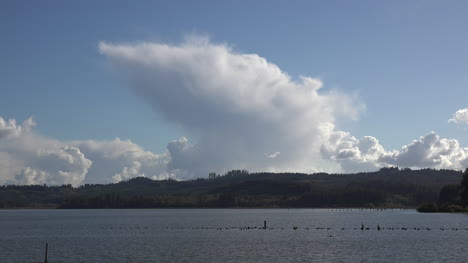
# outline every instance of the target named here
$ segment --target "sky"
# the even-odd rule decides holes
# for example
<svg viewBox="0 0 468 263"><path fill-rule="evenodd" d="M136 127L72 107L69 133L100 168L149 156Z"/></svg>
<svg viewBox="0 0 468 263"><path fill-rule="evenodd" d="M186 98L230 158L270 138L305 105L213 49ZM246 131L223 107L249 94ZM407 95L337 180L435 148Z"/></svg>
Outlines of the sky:
<svg viewBox="0 0 468 263"><path fill-rule="evenodd" d="M246 169L250 171L345 172L373 171L385 166L463 170L468 166L468 73L467 1L409 1L38 1L1 1L0 6L0 30L2 37L0 52L0 184L72 184L117 182L135 177L188 179L207 176L208 172L223 173L231 169Z"/></svg>

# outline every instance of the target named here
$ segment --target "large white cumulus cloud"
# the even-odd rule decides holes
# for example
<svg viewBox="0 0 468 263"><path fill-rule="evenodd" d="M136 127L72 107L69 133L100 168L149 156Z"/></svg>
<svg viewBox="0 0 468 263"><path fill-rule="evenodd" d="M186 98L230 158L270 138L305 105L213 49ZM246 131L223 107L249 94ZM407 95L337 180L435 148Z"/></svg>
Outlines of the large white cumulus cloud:
<svg viewBox="0 0 468 263"><path fill-rule="evenodd" d="M93 161L93 166L89 169L87 178L82 183L108 183L117 182L139 176L143 176L155 179L167 179L176 175L171 173L167 167L170 157L167 153L159 155L145 150L140 146L129 140L122 140L118 138L108 141L98 141L94 140L78 141L71 142L71 145L77 147L89 158Z"/></svg>
<svg viewBox="0 0 468 263"><path fill-rule="evenodd" d="M422 137L405 146L399 151L393 151L381 157L380 161L388 164L406 167L429 167L438 168L461 169L468 165L468 148L461 147L458 141L454 139L441 138L434 131Z"/></svg>
<svg viewBox="0 0 468 263"><path fill-rule="evenodd" d="M213 44L204 39L192 39L181 45L170 45L155 43L145 43L129 45L119 45L100 43L100 50L120 72L126 73L130 81L130 87L150 103L166 120L179 124L188 132L188 137L200 139L191 144L185 139L169 143L168 149L172 158L169 167L181 173L191 173L196 176L202 176L211 171L221 172L230 169L306 171L313 171L320 163L320 147L327 135L321 127L340 118L357 119L363 106L352 96L333 91L322 91L322 81L304 76L298 81L294 81L274 64L255 54L240 54L225 45Z"/></svg>
<svg viewBox="0 0 468 263"><path fill-rule="evenodd" d="M9 129L4 129L3 135L0 139L0 183L5 184L11 183L22 184L67 184L78 185L83 181L92 162L83 155L78 148L36 135L32 130L34 123L31 118L26 120L20 125L16 125L16 120L10 120L6 123L0 116L0 125L7 123L10 125L4 125Z"/></svg>
<svg viewBox="0 0 468 263"><path fill-rule="evenodd" d="M50 184L54 185L63 184L67 184L78 185L82 183L92 162L89 159L85 158L78 148L67 146L54 148L42 149L36 152L34 158L28 160L28 163L34 165L34 167L27 166L17 173L15 177L16 183L23 184Z"/></svg>
<svg viewBox="0 0 468 263"><path fill-rule="evenodd" d="M378 161L381 156L386 153L386 152L377 139L371 136L366 136L359 140L347 132L339 131L334 131L334 125L329 125L328 130L329 134L328 141L323 144L321 148L321 151L323 158L332 160L340 164L343 171L350 172L354 172L373 171L382 166Z"/></svg>
<svg viewBox="0 0 468 263"><path fill-rule="evenodd" d="M453 139L442 138L434 132L429 133L406 145L400 150L386 151L375 137L367 136L359 140L347 132L338 132L332 131L328 144L324 144L322 148L322 153L325 157L336 161L341 164L342 168L346 171L352 172L371 171L384 166L394 166L416 168L454 169L458 170L468 168L468 148L461 147L457 140Z"/></svg>

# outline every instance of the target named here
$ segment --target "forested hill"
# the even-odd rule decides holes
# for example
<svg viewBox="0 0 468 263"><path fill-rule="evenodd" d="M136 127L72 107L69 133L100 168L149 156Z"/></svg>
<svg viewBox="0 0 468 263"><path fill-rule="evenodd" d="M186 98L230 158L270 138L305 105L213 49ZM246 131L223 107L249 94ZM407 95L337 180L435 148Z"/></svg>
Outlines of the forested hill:
<svg viewBox="0 0 468 263"><path fill-rule="evenodd" d="M224 175L209 174L209 177L186 181L165 180L157 181L141 177L114 184L99 185L85 185L75 188L70 185L56 186L14 186L16 185L0 186L0 208L162 208L231 207L415 207L425 202L434 202L438 200L441 188L446 185L459 184L462 177L462 172L450 170L436 170L430 169L416 170L392 168L383 168L377 172L350 174L331 174L321 173L311 174L289 173L250 173L240 170L231 171Z"/></svg>

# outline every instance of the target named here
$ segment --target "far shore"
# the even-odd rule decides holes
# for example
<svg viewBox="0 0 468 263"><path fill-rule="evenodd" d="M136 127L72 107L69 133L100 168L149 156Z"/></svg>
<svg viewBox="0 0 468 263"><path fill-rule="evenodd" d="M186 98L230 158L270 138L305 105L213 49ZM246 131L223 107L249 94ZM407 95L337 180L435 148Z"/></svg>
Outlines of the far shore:
<svg viewBox="0 0 468 263"><path fill-rule="evenodd" d="M167 207L145 208L70 208L48 207L21 207L17 208L0 208L0 210L149 210L156 209L160 210L169 209L173 210L180 209L194 209L192 210L201 209L214 209L212 210L221 209L270 209L294 209L298 210L302 209L333 210L374 210L378 211L391 210L416 210L418 207L388 207L384 208L376 207L373 208L369 207Z"/></svg>

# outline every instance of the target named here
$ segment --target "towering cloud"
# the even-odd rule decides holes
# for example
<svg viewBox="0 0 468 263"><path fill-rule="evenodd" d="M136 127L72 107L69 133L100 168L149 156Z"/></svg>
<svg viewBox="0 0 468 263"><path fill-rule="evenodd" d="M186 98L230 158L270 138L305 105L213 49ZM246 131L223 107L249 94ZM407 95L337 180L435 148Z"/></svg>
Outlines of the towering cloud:
<svg viewBox="0 0 468 263"><path fill-rule="evenodd" d="M213 44L204 39L192 39L181 45L170 45L155 43L145 43L130 45L119 45L100 43L99 50L106 55L119 72L125 72L131 81L130 88L143 97L160 114L168 121L181 125L191 138L199 137L198 141L192 144L185 138L170 143L168 148L171 158L169 167L183 174L203 175L210 171L222 172L231 169L307 171L313 171L320 163L320 147L328 135L322 126L335 122L338 118L357 119L363 107L354 97L334 91L323 91L321 80L301 76L300 81L294 81L275 65L255 54L240 54L225 45Z"/></svg>
<svg viewBox="0 0 468 263"><path fill-rule="evenodd" d="M463 108L465 109L461 109L455 112L452 118L448 121L449 123L464 124L468 124L468 108Z"/></svg>

